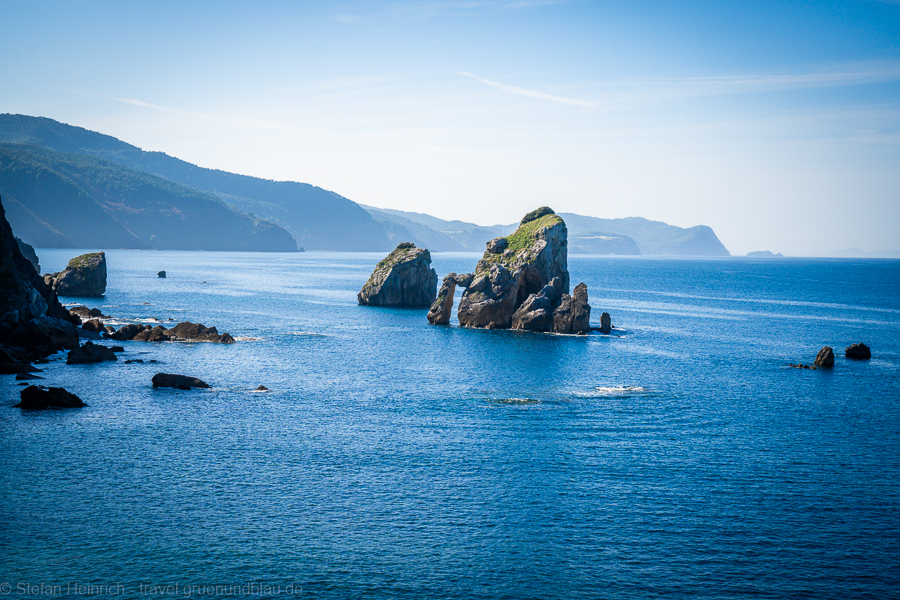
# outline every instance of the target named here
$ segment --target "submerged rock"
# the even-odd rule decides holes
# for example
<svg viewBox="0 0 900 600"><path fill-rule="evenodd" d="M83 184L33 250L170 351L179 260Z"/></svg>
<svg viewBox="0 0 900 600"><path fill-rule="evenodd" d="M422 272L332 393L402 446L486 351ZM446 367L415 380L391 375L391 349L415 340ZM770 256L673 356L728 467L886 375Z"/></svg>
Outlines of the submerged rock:
<svg viewBox="0 0 900 600"><path fill-rule="evenodd" d="M855 343L845 349L845 357L854 360L866 360L871 359L871 350L865 343Z"/></svg>
<svg viewBox="0 0 900 600"><path fill-rule="evenodd" d="M167 387L179 389L206 388L210 387L207 383L197 378L182 375L162 373L158 373L152 377L152 383L153 387Z"/></svg>
<svg viewBox="0 0 900 600"><path fill-rule="evenodd" d="M44 409L52 407L65 408L83 407L87 405L77 396L69 392L63 388L51 387L48 389L32 385L20 391L21 402L15 406L25 409Z"/></svg>
<svg viewBox="0 0 900 600"><path fill-rule="evenodd" d="M405 242L400 244L386 258L379 262L371 276L358 294L359 305L388 306L408 306L412 307L429 306L436 299L437 275L432 266L429 250L417 248L413 243Z"/></svg>
<svg viewBox="0 0 900 600"><path fill-rule="evenodd" d="M107 281L107 269L105 253L101 252L84 254L70 260L64 271L44 276L44 280L58 295L63 296L98 297L104 295Z"/></svg>
<svg viewBox="0 0 900 600"><path fill-rule="evenodd" d="M818 353L814 363L815 366L829 368L834 366L835 359L833 349L829 346L825 346Z"/></svg>
<svg viewBox="0 0 900 600"><path fill-rule="evenodd" d="M109 361L117 361L118 359L112 349L102 345L96 345L89 341L83 345L70 351L67 358L66 364L88 364Z"/></svg>

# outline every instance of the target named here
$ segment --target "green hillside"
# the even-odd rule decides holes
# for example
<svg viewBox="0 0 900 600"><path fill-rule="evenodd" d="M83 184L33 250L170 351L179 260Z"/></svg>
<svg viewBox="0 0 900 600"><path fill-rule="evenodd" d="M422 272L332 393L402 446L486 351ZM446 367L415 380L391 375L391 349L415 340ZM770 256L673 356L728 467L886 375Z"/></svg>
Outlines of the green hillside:
<svg viewBox="0 0 900 600"><path fill-rule="evenodd" d="M105 160L80 154L53 151L40 146L0 143L0 190L12 228L24 241L39 247L142 248L200 250L297 251L297 243L286 230L272 223L232 210L210 194Z"/></svg>
<svg viewBox="0 0 900 600"><path fill-rule="evenodd" d="M0 142L40 145L54 150L94 156L212 194L241 212L249 212L287 229L303 248L315 250L384 251L394 247L383 227L356 203L335 193L304 183L268 180L199 167L160 152L147 152L110 136L68 125L47 118L2 114L0 118Z"/></svg>

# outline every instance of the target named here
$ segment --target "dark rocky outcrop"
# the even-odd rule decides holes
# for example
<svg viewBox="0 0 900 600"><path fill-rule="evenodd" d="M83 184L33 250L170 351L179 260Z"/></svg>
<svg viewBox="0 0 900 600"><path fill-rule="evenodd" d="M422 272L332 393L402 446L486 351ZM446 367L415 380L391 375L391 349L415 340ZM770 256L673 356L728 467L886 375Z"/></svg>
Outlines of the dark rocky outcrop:
<svg viewBox="0 0 900 600"><path fill-rule="evenodd" d="M78 396L69 392L63 388L53 387L46 389L42 387L31 385L22 390L20 393L21 402L15 406L25 409L44 409L53 407L62 408L73 408L87 406Z"/></svg>
<svg viewBox="0 0 900 600"><path fill-rule="evenodd" d="M89 332L96 333L100 333L106 331L101 320L97 319L92 319L82 324L82 329Z"/></svg>
<svg viewBox="0 0 900 600"><path fill-rule="evenodd" d="M78 331L70 322L47 316L38 317L21 323L4 342L8 345L28 350L38 357L47 356L61 350L70 350L78 346Z"/></svg>
<svg viewBox="0 0 900 600"><path fill-rule="evenodd" d="M166 272L167 271L159 271L156 275L160 278L165 278L167 277Z"/></svg>
<svg viewBox="0 0 900 600"><path fill-rule="evenodd" d="M132 340L137 335L143 331L153 329L148 325L126 324L113 333L110 333L108 337L116 341L125 341Z"/></svg>
<svg viewBox="0 0 900 600"><path fill-rule="evenodd" d="M70 351L68 355L66 363L70 365L75 364L89 364L110 361L117 361L118 359L112 349L102 345L96 345L88 340L85 344Z"/></svg>
<svg viewBox="0 0 900 600"><path fill-rule="evenodd" d="M565 333L587 333L590 329L586 285L580 283L575 296L569 296L569 274L567 268L567 231L565 222L548 207L543 207L527 214L516 231L508 237L495 239L487 243L487 249L461 299L458 312L460 324L465 327L508 328Z"/></svg>
<svg viewBox="0 0 900 600"><path fill-rule="evenodd" d="M553 312L552 330L554 333L583 335L590 331L590 312L591 308L588 303L587 284L579 283L576 287L572 296L563 295L559 305Z"/></svg>
<svg viewBox="0 0 900 600"><path fill-rule="evenodd" d="M162 373L158 373L152 377L152 383L153 387L167 387L179 389L206 388L210 387L207 383L197 378L182 375Z"/></svg>
<svg viewBox="0 0 900 600"><path fill-rule="evenodd" d="M449 324L451 314L454 300L454 296L457 283L456 279L457 277L456 273L449 273L444 279L436 299L432 304L427 317L429 323L443 325Z"/></svg>
<svg viewBox="0 0 900 600"><path fill-rule="evenodd" d="M25 242L18 237L14 237L21 253L32 265L39 275L41 271L38 257L33 246Z"/></svg>
<svg viewBox="0 0 900 600"><path fill-rule="evenodd" d="M845 357L854 360L866 360L871 359L871 350L865 343L855 343L845 349Z"/></svg>
<svg viewBox="0 0 900 600"><path fill-rule="evenodd" d="M61 305L52 289L46 285L32 264L22 253L9 225L2 202L0 202L0 343L15 359L14 363L24 365L40 357L46 356L64 348L71 349L78 344L78 334L72 323L72 317ZM22 372L10 367L6 367L11 372Z"/></svg>
<svg viewBox="0 0 900 600"><path fill-rule="evenodd" d="M430 306L436 297L437 281L437 274L431 266L431 257L428 250L419 248L408 242L400 243L386 258L379 262L371 276L358 294L359 305L388 306L407 306L411 307Z"/></svg>
<svg viewBox="0 0 900 600"><path fill-rule="evenodd" d="M554 307L559 307L563 296L561 279L557 277L552 280L538 293L530 295L521 305L512 316L512 329L518 329L540 331L548 331L553 327Z"/></svg>
<svg viewBox="0 0 900 600"><path fill-rule="evenodd" d="M153 342L166 341L191 341L221 343L235 343L234 338L228 333L219 334L216 327L207 327L201 324L196 324L189 322L183 322L170 329L160 325L151 328L150 326L128 325L124 326L110 337L118 341L125 341L129 339L136 341L149 341Z"/></svg>
<svg viewBox="0 0 900 600"><path fill-rule="evenodd" d="M66 268L60 272L43 276L44 280L59 296L94 297L104 296L107 282L107 269L105 253L101 252L84 254L70 260Z"/></svg>
<svg viewBox="0 0 900 600"><path fill-rule="evenodd" d="M818 353L814 363L815 367L820 367L829 368L834 366L835 359L833 349L829 346L825 346Z"/></svg>
<svg viewBox="0 0 900 600"><path fill-rule="evenodd" d="M612 329L611 320L609 313L603 312L601 316L601 323L599 331L604 334L610 334Z"/></svg>
<svg viewBox="0 0 900 600"><path fill-rule="evenodd" d="M73 315L83 321L98 318L109 318L109 315L103 315L101 310L97 308L91 308L81 305L72 306L68 309L70 314Z"/></svg>

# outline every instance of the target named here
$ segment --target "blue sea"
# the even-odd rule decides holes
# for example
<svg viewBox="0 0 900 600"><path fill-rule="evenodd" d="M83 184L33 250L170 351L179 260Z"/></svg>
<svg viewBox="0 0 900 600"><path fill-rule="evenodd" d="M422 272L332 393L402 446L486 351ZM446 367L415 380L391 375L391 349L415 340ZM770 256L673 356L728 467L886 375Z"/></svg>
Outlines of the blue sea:
<svg viewBox="0 0 900 600"><path fill-rule="evenodd" d="M415 599L646 598L900 598L900 260L710 258L706 259L571 256L571 283L587 282L595 325L604 310L612 315L614 335L575 336L461 329L428 325L424 310L359 307L355 296L383 254L109 251L107 296L85 301L117 322L199 322L239 338L236 344L126 342L118 363L66 366L63 353L44 366L44 385L64 386L90 405L78 410L23 411L14 407L21 389L9 375L0 383L0 595L28 598L392 598ZM151 376L160 371L200 377L214 387L190 392L151 388ZM439 274L471 271L479 255L435 253L432 262ZM788 363L810 363L825 344L836 349L834 369L797 370ZM38 250L44 272L59 270L78 250ZM842 350L856 341L872 347L871 361L847 361Z"/></svg>

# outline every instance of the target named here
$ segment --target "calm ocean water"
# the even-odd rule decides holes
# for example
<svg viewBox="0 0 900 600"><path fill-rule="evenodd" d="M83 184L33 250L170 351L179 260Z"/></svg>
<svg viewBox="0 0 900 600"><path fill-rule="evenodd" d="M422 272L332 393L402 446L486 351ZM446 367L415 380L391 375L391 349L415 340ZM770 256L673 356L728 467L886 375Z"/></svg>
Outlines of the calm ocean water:
<svg viewBox="0 0 900 600"><path fill-rule="evenodd" d="M86 303L123 320L192 320L244 338L234 345L127 343L118 363L66 366L62 354L41 373L48 385L63 385L90 404L81 410L31 412L13 408L20 389L9 375L0 383L0 594L18 597L461 598L900 598L900 261L800 259L681 259L570 257L572 283L587 282L596 325L603 310L610 312L619 335L578 337L429 326L423 310L358 307L355 296L382 254L293 254L108 251L109 281L106 298ZM149 380L158 370L197 376L215 386L209 391L154 390ZM434 254L437 274L472 271L477 254ZM824 344L837 350L834 370L789 369L790 361L810 363ZM843 358L843 347L860 340L872 346L873 360L855 363ZM40 250L44 271L58 270L78 251ZM157 359L161 364L122 364L128 358Z"/></svg>

